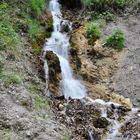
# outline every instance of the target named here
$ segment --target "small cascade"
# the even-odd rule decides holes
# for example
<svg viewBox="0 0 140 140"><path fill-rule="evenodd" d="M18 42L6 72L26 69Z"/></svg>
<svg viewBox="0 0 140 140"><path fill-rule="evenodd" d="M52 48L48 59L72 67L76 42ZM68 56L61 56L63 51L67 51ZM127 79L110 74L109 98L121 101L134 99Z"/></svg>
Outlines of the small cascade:
<svg viewBox="0 0 140 140"><path fill-rule="evenodd" d="M84 86L85 85L82 85L80 81L74 78L72 69L71 68L69 63L68 50L69 45L70 47L69 41L69 37L67 32L72 30L71 23L68 21L63 19L62 16L60 8L60 3L59 5L58 0L50 0L49 7L53 17L53 31L50 38L47 41L43 49L44 55L44 57L47 51L52 51L59 58L61 70L62 78L60 82L60 88L61 92L64 96L67 99L71 98L72 99L80 99L80 104L83 100L83 102L85 106L89 103L93 105L93 108L95 104L95 110L96 108L96 103L101 113L100 117L101 121L104 121L106 125L107 123L107 128L105 128L108 132L108 136L104 139L107 140L113 140L116 136L117 135L122 124L119 121L119 117L120 117L117 112L121 110L120 105L112 102L106 102L100 99L94 100L88 97L86 97L86 90ZM45 62L44 67L45 71L46 79L48 79L48 65L46 59ZM87 130L88 136L90 140L94 140L93 134L91 130ZM127 111L125 112L130 112L125 119L126 120L130 118L131 114L135 114L134 113L133 111ZM109 110L111 110L113 114L110 114L114 116L109 116ZM84 114L87 110L82 110L80 111ZM91 113L87 113L89 116L90 118ZM78 110L74 110L73 114ZM66 30L61 28L66 27ZM85 119L85 117L82 118Z"/></svg>
<svg viewBox="0 0 140 140"><path fill-rule="evenodd" d="M44 52L48 51L52 51L58 56L60 63L62 74L62 79L60 87L60 89L67 100L70 96L70 98L75 99L81 99L85 97L86 95L86 91L85 87L81 84L79 80L74 79L72 70L68 61L68 53L69 41L69 37L67 33L66 32L62 33L61 32L62 28L66 23L70 31L71 29L71 24L69 21L63 20L62 15L60 10L60 6L57 0L51 0L49 6L50 11L52 12L53 20L53 29L54 29L51 36L46 43L44 48ZM46 75L48 75L48 71L47 62L45 62L45 69Z"/></svg>

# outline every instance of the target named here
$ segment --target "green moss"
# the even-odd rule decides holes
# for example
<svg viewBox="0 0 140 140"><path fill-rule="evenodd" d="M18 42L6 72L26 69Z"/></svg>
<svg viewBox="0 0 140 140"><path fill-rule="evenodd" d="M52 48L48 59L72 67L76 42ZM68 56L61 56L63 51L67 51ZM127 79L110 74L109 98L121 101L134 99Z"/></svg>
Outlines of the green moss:
<svg viewBox="0 0 140 140"><path fill-rule="evenodd" d="M122 49L125 47L125 38L124 34L121 30L117 30L115 31L106 39L105 46L111 47L117 49L121 50Z"/></svg>

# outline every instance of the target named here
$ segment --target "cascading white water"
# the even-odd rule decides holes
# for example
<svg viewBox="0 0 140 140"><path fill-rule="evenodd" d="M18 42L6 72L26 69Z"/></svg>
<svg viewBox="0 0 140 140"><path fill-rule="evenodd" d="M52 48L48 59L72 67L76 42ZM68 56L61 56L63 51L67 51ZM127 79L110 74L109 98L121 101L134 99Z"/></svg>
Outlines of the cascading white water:
<svg viewBox="0 0 140 140"><path fill-rule="evenodd" d="M69 22L65 20L63 20L62 15L60 10L60 6L58 2L58 0L50 0L49 7L53 17L53 31L51 36L47 41L45 44L43 51L44 52L48 51L52 51L58 56L60 63L62 74L62 79L60 89L64 95L64 96L67 100L69 97L73 99L81 99L85 97L86 95L86 91L85 87L81 84L79 80L74 79L72 70L69 63L68 59L68 57L69 37L67 33L61 33L61 31L62 23ZM101 117L103 117L107 119L111 124L111 125L108 129L110 133L105 139L106 140L113 140L117 134L119 129L121 125L122 124L118 122L117 119L110 119L107 117L107 113L106 108L112 104L116 105L114 106L118 106L120 105L110 102L104 102L104 101L99 99L95 100L90 99L92 98L86 97L90 103L99 103L101 106ZM48 78L48 69L47 62L45 59L45 64L44 66L45 70L46 78ZM91 140L95 140L94 139L91 132L89 130L88 133ZM68 27L71 29L71 26ZM132 112L131 112L132 114L134 113Z"/></svg>
<svg viewBox="0 0 140 140"><path fill-rule="evenodd" d="M62 22L66 22L66 20L63 20L62 15L60 10L60 6L58 2L58 0L51 0L49 4L49 8L52 13L53 19L53 31L51 36L46 43L44 47L44 52L52 50L50 51L52 51L58 56L60 63L62 73L62 77L61 86L60 88L66 99L70 98L69 97L73 99L81 99L85 97L86 95L86 91L85 87L81 84L79 80L74 79L73 75L72 70L68 61L68 52L69 42L69 38L67 34L68 33L61 33L61 28ZM48 75L48 71L47 62L45 64L45 71L46 75ZM71 26L69 25L70 26L69 28L71 29Z"/></svg>

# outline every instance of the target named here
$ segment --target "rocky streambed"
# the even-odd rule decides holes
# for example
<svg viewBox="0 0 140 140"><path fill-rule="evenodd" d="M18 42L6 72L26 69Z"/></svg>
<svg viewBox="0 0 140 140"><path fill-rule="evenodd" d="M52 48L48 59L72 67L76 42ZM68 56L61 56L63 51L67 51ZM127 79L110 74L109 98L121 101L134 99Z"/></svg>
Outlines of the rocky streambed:
<svg viewBox="0 0 140 140"><path fill-rule="evenodd" d="M76 20L76 16L70 11L67 10L64 12L67 19L73 19L73 30L70 34L70 41L71 45L69 51L70 64L73 69L75 78L82 79L82 84L86 86L87 92L87 96L81 100L77 99L72 99L70 98L66 100L63 96L59 96L51 99L50 104L54 113L56 114L56 119L65 125L70 131L69 138L75 140L87 140L85 139L93 140L91 139L100 140L128 140L132 139L136 140L140 139L139 132L140 117L139 110L132 107L133 106L129 98L126 98L118 94L114 88L114 77L119 67L125 52L125 50L121 52L115 50L111 48L106 48L102 47L101 40L97 40L94 45L89 45L86 37L85 28L84 22L80 18ZM61 80L61 78L57 78L60 80L55 80L55 84L52 83L51 89L55 89L57 84L57 91L59 91L59 83ZM61 77L59 72L57 76L57 69L54 68L55 74L56 77ZM59 68L61 64L57 62L58 68ZM64 30L61 32L66 32L70 30ZM52 67L47 69L53 69L53 64ZM56 62L60 59L58 58ZM53 63L53 58L51 60Z"/></svg>

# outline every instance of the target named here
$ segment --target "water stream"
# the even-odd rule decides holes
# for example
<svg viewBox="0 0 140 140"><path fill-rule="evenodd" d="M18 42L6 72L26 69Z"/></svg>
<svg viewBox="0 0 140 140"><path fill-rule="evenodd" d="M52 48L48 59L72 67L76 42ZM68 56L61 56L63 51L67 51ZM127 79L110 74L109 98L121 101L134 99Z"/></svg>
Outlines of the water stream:
<svg viewBox="0 0 140 140"><path fill-rule="evenodd" d="M66 23L67 25L69 22L69 28L71 31L71 23L66 20L63 20L62 15L60 9L60 5L57 0L51 0L49 4L49 8L52 13L53 19L53 31L51 36L46 43L44 49L45 52L50 50L52 51L58 56L60 63L62 73L62 77L61 86L60 88L66 99L70 98L69 97L73 99L81 99L85 97L86 95L86 91L85 87L81 84L79 80L75 79L74 79L72 70L69 63L68 53L69 41L69 37L67 33L61 33L62 23ZM48 73L47 64L45 64L46 68L45 70L46 72L46 76Z"/></svg>
<svg viewBox="0 0 140 140"><path fill-rule="evenodd" d="M70 31L71 29L71 23L68 21L63 19L60 8L60 3L59 5L58 0L50 0L49 7L53 17L53 31L51 36L47 41L43 49L44 52L48 51L52 51L58 56L60 63L62 74L62 79L60 89L66 99L70 98L69 97L73 99L81 99L85 97L86 97L86 90L84 86L85 85L82 85L80 81L74 78L72 69L71 68L69 62L68 52L70 44L69 43L69 38L68 33L64 32L63 33L61 32L62 28L62 23L67 24L68 24L69 28ZM111 125L110 129L109 127L111 133L110 134L106 139L107 140L113 140L119 129L121 125L117 120L117 118L112 120L108 118L107 117L106 107L110 106L112 104L116 105L114 106L118 106L120 105L110 102L107 103L99 99L97 100L93 100L87 97L91 103L96 103L96 102L102 105L101 111L102 109L102 116L100 117L104 117L110 121L112 125ZM47 61L45 61L45 65L44 65L46 76L48 76L48 70ZM91 140L94 140L90 131L88 131L89 135Z"/></svg>

